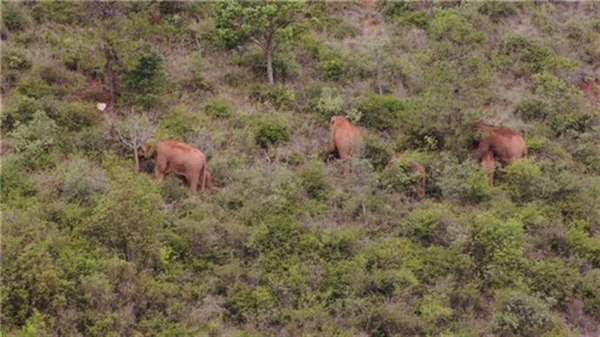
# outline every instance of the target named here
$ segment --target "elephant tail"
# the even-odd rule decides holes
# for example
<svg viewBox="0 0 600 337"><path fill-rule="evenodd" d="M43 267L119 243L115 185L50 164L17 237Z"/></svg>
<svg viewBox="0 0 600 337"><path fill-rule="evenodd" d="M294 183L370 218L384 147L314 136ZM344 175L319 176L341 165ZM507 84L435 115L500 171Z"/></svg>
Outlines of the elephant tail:
<svg viewBox="0 0 600 337"><path fill-rule="evenodd" d="M204 163L200 172L199 181L201 190L205 190L206 188L206 163Z"/></svg>

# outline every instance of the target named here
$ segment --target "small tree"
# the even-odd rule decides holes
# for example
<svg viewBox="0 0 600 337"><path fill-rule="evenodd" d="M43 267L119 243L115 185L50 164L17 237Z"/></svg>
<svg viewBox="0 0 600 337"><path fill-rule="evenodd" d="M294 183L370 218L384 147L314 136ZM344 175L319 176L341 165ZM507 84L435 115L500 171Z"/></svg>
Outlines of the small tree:
<svg viewBox="0 0 600 337"><path fill-rule="evenodd" d="M427 66L423 75L423 80L427 87L422 97L422 101L419 105L423 109L420 122L426 125L425 132L432 127L447 138L452 140L451 148L456 152L461 147L461 136L469 126L468 113L477 111L491 94L489 87L491 70L485 54L486 38L485 34L477 29L468 19L459 12L452 10L438 12L435 18L430 24L428 31L430 52Z"/></svg>
<svg viewBox="0 0 600 337"><path fill-rule="evenodd" d="M26 124L16 123L16 127L11 134L12 138L12 143L19 154L20 158L27 167L34 169L48 165L51 162L49 154L55 144L57 135L59 129L54 120L49 117L44 111L39 110L34 113L31 120Z"/></svg>
<svg viewBox="0 0 600 337"><path fill-rule="evenodd" d="M136 114L133 108L128 115L124 119L117 121L109 117L109 113L105 115L114 131L113 136L134 152L135 168L137 172L141 171L138 152L142 144L153 136L157 128L155 121L156 119L156 113L152 112L141 114Z"/></svg>
<svg viewBox="0 0 600 337"><path fill-rule="evenodd" d="M291 41L300 31L301 18L299 14L304 5L303 1L276 2L264 1L244 1L234 0L221 2L217 6L217 28L219 36L225 43L228 48L233 48L251 42L261 48L265 53L267 68L267 73L269 84L274 84L273 65L273 54L282 43Z"/></svg>

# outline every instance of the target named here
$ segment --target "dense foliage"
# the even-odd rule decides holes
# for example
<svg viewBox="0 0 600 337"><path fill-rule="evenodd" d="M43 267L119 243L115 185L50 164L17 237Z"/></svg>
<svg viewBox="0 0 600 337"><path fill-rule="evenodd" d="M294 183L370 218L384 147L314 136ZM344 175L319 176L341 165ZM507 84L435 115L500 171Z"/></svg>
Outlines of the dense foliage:
<svg viewBox="0 0 600 337"><path fill-rule="evenodd" d="M565 336L596 335L600 329L600 113L593 96L578 89L581 82L593 83L600 65L600 4L593 2L365 1L357 2L21 2L2 1L2 123L1 208L2 216L1 331L5 335L45 336L50 335L119 336L140 335L281 336L432 335ZM216 189L193 197L176 176L157 184L149 166L136 173L135 147L152 135L154 139L173 138L193 144L206 154ZM493 186L473 158L474 122L484 118L523 133L530 155L508 167L497 167ZM342 113L365 130L364 153L351 159L352 174L342 179L340 163L319 160L329 138L329 117ZM414 177L406 167L414 159L427 170L426 199L414 201ZM385 170L391 158L400 164Z"/></svg>

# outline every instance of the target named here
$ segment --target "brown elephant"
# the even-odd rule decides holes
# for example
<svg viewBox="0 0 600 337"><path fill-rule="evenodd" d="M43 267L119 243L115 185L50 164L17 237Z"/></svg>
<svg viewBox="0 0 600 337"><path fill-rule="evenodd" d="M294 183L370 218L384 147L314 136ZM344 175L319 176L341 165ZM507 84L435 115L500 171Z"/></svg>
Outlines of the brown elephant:
<svg viewBox="0 0 600 337"><path fill-rule="evenodd" d="M476 159L481 160L489 151L497 161L504 165L509 165L516 160L527 156L527 148L524 140L518 133L508 127L491 125L483 122L476 123L476 130L479 136L479 143L476 151L474 155Z"/></svg>
<svg viewBox="0 0 600 337"><path fill-rule="evenodd" d="M576 87L582 92L583 96L590 100L590 101L594 103L597 108L600 108L600 78L596 78L593 80L588 80L583 78L577 83Z"/></svg>
<svg viewBox="0 0 600 337"><path fill-rule="evenodd" d="M155 149L149 143L144 143L139 150L139 158L144 159L155 158L154 176L159 181L163 181L165 175L172 173L185 178L191 193L196 195L198 186L200 185L201 190L206 190L206 184L210 182L210 178L206 174L206 157L201 151L188 144L174 140L164 140L157 142Z"/></svg>
<svg viewBox="0 0 600 337"><path fill-rule="evenodd" d="M417 178L415 185L415 194L417 201L425 197L426 185L426 171L424 167L419 163L415 161L410 161L408 166L409 172ZM390 169L395 166L396 162L397 161L391 160L386 167L386 169Z"/></svg>
<svg viewBox="0 0 600 337"><path fill-rule="evenodd" d="M344 175L349 175L350 169L346 161L353 155L359 151L362 141L362 136L360 130L343 116L333 116L330 120L330 137L329 144L324 154L324 159L328 159L331 157L339 158L344 164Z"/></svg>
<svg viewBox="0 0 600 337"><path fill-rule="evenodd" d="M495 167L495 160L492 152L488 151L482 156L481 161L481 165L483 169L488 175L490 184L493 184Z"/></svg>

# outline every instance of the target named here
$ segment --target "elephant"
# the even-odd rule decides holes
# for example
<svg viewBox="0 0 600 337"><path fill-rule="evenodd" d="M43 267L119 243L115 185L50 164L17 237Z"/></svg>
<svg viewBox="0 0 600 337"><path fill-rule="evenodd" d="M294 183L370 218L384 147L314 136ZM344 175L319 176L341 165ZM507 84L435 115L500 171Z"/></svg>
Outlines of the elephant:
<svg viewBox="0 0 600 337"><path fill-rule="evenodd" d="M600 78L596 78L593 80L588 80L584 78L580 79L576 86L580 90L584 97L585 97L595 104L596 108L600 108Z"/></svg>
<svg viewBox="0 0 600 337"><path fill-rule="evenodd" d="M426 185L426 171L424 167L420 163L416 161L408 161L408 167L409 171L412 175L416 177L415 186L415 195L417 200L423 199L425 197ZM396 165L396 161L392 159L389 162L386 167L386 169L391 169Z"/></svg>
<svg viewBox="0 0 600 337"><path fill-rule="evenodd" d="M329 144L323 156L325 160L326 160L332 157L339 158L344 164L344 176L348 175L351 172L346 160L359 151L362 141L362 136L358 127L353 124L344 117L339 115L331 117L330 122L330 137Z"/></svg>
<svg viewBox="0 0 600 337"><path fill-rule="evenodd" d="M492 152L488 151L482 156L481 161L481 165L484 171L488 174L490 185L493 185L495 166L495 160Z"/></svg>
<svg viewBox="0 0 600 337"><path fill-rule="evenodd" d="M508 127L491 125L483 122L476 123L476 130L479 135L479 143L476 151L474 157L479 160L482 160L483 156L490 152L497 161L506 166L511 164L516 160L527 156L527 148L524 140L518 133Z"/></svg>
<svg viewBox="0 0 600 337"><path fill-rule="evenodd" d="M139 150L138 155L141 159L155 158L154 177L159 181L163 181L165 175L172 173L185 178L192 194L197 194L197 188L199 185L201 190L205 190L208 182L212 185L210 181L210 176L207 177L206 162L206 157L201 151L188 144L175 140L163 140L157 142L155 149L147 142L143 144Z"/></svg>

